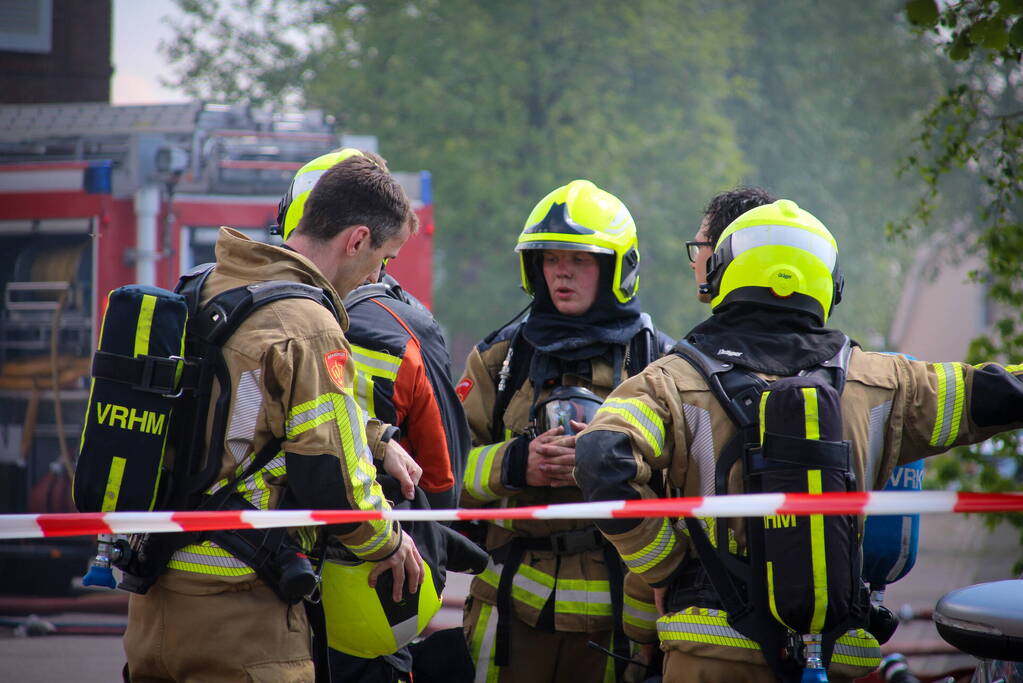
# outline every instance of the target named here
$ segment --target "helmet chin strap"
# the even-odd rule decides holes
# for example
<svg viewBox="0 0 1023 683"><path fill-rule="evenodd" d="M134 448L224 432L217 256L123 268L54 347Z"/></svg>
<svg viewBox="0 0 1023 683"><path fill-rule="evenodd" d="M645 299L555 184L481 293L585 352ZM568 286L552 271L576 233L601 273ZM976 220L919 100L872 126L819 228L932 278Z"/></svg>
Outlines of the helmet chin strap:
<svg viewBox="0 0 1023 683"><path fill-rule="evenodd" d="M711 294L711 287L709 283L705 282L698 285L698 292L701 294Z"/></svg>

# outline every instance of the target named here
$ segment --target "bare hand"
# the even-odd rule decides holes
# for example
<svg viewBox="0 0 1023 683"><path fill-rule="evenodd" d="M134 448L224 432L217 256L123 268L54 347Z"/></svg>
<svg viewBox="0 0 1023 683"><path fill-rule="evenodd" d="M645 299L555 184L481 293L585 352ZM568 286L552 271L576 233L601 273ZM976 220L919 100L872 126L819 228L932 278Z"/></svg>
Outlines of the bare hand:
<svg viewBox="0 0 1023 683"><path fill-rule="evenodd" d="M576 485L573 475L575 459L575 436L563 436L564 429L560 425L539 435L529 443L526 477L526 483L531 486L541 486L560 487Z"/></svg>
<svg viewBox="0 0 1023 683"><path fill-rule="evenodd" d="M392 597L394 602L400 602L405 584L407 579L409 593L416 593L424 578L423 563L421 556L412 538L407 534L402 534L401 544L397 551L385 560L375 564L368 577L369 587L375 588L379 576L390 569L394 574Z"/></svg>
<svg viewBox="0 0 1023 683"><path fill-rule="evenodd" d="M418 483L422 474L422 469L400 444L393 439L386 442L386 450L383 462L384 470L400 483L402 493L406 499L412 500L415 496L415 487Z"/></svg>

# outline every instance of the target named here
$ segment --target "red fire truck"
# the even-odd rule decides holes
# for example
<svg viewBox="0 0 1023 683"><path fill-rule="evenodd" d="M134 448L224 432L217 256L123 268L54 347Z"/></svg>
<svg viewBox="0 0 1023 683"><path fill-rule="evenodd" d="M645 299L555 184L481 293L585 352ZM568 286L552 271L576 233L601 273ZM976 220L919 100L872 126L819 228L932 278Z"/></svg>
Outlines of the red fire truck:
<svg viewBox="0 0 1023 683"><path fill-rule="evenodd" d="M71 511L69 474L73 469L88 391L89 364L109 290L133 282L172 288L180 272L211 259L219 226L228 225L268 243L280 239L270 234L279 201L295 171L307 161L341 145L374 150L375 137L338 135L330 118L317 111L283 113L243 106L199 103L116 107L104 104L0 105L0 386L0 513ZM82 573L93 550L92 538L63 540L0 542L0 591L62 593ZM395 173L416 207L422 226L389 269L409 291L429 305L431 301L433 215L429 172Z"/></svg>

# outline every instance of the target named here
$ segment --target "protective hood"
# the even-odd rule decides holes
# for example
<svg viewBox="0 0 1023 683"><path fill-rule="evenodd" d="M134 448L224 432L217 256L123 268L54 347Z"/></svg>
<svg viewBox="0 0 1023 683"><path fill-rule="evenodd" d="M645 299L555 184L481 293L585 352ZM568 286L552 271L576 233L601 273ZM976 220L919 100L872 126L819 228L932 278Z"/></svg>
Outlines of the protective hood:
<svg viewBox="0 0 1023 683"><path fill-rule="evenodd" d="M796 310L766 309L757 305L737 302L719 309L709 318L692 329L684 338L705 354L755 371L784 376L791 375L835 356L844 344L846 335L840 331L822 327L813 315Z"/></svg>

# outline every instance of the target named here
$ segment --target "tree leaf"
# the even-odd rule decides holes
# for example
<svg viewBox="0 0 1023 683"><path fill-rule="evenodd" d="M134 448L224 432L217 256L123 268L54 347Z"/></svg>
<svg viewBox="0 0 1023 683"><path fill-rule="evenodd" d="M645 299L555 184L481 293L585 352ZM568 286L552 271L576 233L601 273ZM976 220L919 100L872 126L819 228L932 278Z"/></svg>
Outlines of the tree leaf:
<svg viewBox="0 0 1023 683"><path fill-rule="evenodd" d="M936 26L939 16L939 11L935 0L908 0L905 5L906 17L910 24L928 28Z"/></svg>

